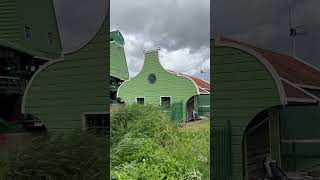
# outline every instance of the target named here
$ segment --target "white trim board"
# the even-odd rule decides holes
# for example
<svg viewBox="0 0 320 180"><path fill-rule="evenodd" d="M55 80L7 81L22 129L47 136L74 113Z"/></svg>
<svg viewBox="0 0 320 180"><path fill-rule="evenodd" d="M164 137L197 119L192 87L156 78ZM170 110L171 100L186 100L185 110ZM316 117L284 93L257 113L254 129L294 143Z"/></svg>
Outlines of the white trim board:
<svg viewBox="0 0 320 180"><path fill-rule="evenodd" d="M301 88L303 88L315 90L320 90L320 87L318 86L313 86L309 85L299 84L295 83L295 85Z"/></svg>
<svg viewBox="0 0 320 180"><path fill-rule="evenodd" d="M110 42L110 43L114 43L119 46L123 48L124 48L124 45L122 45L119 43L113 40L111 41Z"/></svg>
<svg viewBox="0 0 320 180"><path fill-rule="evenodd" d="M287 99L289 103L292 102L307 103L318 103L318 101L314 99L299 98L287 98Z"/></svg>

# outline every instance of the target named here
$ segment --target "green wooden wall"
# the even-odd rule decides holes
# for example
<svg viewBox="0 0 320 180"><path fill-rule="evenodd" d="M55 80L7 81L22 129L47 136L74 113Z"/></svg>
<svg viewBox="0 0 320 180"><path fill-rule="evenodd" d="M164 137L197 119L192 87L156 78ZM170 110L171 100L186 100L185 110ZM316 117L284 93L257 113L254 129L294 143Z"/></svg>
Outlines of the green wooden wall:
<svg viewBox="0 0 320 180"><path fill-rule="evenodd" d="M17 0L8 0L6 1L0 1L0 39L4 39L9 41L12 42L18 42L19 40L19 27L17 11Z"/></svg>
<svg viewBox="0 0 320 180"><path fill-rule="evenodd" d="M209 118L210 114L210 95L200 95L198 96L197 97L197 107L199 115L204 116L208 116Z"/></svg>
<svg viewBox="0 0 320 180"><path fill-rule="evenodd" d="M85 46L79 50L70 54L65 55L64 60L50 65L38 74L32 83L26 98L26 112L36 115L44 122L49 131L56 130L67 130L82 127L82 121L81 116L83 112L105 112L109 109L108 105L109 89L108 91L109 77L109 64L107 60L109 59L109 42L109 27L109 17L107 17L96 36Z"/></svg>
<svg viewBox="0 0 320 180"><path fill-rule="evenodd" d="M129 74L127 65L126 58L123 46L120 45L114 42L110 42L110 75L114 77L118 78L122 80L128 80L129 78Z"/></svg>
<svg viewBox="0 0 320 180"><path fill-rule="evenodd" d="M122 98L126 104L136 103L136 97L145 97L145 104L160 104L160 96L171 96L172 103L178 102L178 103L182 101L183 105L183 119L187 118L186 117L186 103L188 99L197 94L197 90L195 86L192 81L184 77L179 76L170 73L163 69L160 63L158 51L153 51L145 54L145 59L143 68L141 72L135 77L123 83L120 87L118 93L118 97ZM149 83L148 76L153 72L156 76L156 82L153 84Z"/></svg>
<svg viewBox="0 0 320 180"><path fill-rule="evenodd" d="M319 167L320 157L320 137L319 133L320 121L320 106L315 105L313 106L288 106L282 109L280 113L281 136L281 140L297 140L301 142L282 142L281 145L282 166L285 170L294 171L301 171L307 169L311 171L313 170L313 167ZM310 141L304 143L302 141ZM319 173L319 168L317 170Z"/></svg>
<svg viewBox="0 0 320 180"><path fill-rule="evenodd" d="M214 40L211 40L211 52L212 58L211 65L212 69L211 78L215 88L211 96L212 120L212 131L219 128L223 128L227 126L227 122L230 121L232 138L231 137L232 147L232 180L238 180L242 179L242 150L241 146L244 132L248 124L253 118L257 114L267 108L280 104L280 100L277 87L270 73L266 69L264 65L255 57L248 53L238 49L230 47L226 47L214 46ZM215 162L214 166L221 166L220 162ZM215 151L220 147L213 147ZM211 154L213 157L215 154Z"/></svg>
<svg viewBox="0 0 320 180"><path fill-rule="evenodd" d="M61 45L60 41L58 28L56 19L52 0L30 0L26 1L16 0L2 0L0 3L0 45L7 46L16 49L24 49L29 50L31 55L38 56L48 58L57 58L61 56ZM25 39L25 26L30 26L32 34L32 39ZM53 41L52 45L49 45L49 41L48 34L50 32L52 33Z"/></svg>

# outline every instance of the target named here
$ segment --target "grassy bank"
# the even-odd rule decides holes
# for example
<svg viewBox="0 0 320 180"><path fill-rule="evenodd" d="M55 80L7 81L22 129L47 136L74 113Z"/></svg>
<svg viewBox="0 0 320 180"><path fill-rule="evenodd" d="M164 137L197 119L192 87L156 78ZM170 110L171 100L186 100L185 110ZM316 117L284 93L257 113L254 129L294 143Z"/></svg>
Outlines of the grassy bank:
<svg viewBox="0 0 320 180"><path fill-rule="evenodd" d="M7 153L5 158L0 156L0 180L47 180L51 179L68 180L105 180L108 173L107 171L108 167L106 156L107 152L107 138L105 134L99 135L91 133L73 132L73 133L62 135L55 134L55 135L35 137L30 145L24 147L18 150Z"/></svg>
<svg viewBox="0 0 320 180"><path fill-rule="evenodd" d="M111 158L112 166L111 173L113 179L209 179L209 120L198 121L185 125L173 124L169 119L167 113L157 106L146 106L132 105L111 113L111 135L112 139L111 152Z"/></svg>

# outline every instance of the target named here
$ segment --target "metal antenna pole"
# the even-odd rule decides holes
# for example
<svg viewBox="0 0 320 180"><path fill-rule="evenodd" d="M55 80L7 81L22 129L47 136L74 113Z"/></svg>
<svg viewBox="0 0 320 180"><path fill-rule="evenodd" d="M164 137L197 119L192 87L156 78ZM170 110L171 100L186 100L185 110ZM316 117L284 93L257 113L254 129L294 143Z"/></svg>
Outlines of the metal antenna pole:
<svg viewBox="0 0 320 180"><path fill-rule="evenodd" d="M291 52L293 57L296 57L296 36L298 35L302 35L307 33L305 32L297 32L297 28L302 27L303 27L303 25L293 26L292 18L291 5L290 0L288 0L289 6L289 28L291 43Z"/></svg>
<svg viewBox="0 0 320 180"><path fill-rule="evenodd" d="M295 43L296 29L292 27L292 18L291 9L291 5L290 0L288 1L289 3L289 30L290 34L291 46L291 53L294 58L295 56Z"/></svg>

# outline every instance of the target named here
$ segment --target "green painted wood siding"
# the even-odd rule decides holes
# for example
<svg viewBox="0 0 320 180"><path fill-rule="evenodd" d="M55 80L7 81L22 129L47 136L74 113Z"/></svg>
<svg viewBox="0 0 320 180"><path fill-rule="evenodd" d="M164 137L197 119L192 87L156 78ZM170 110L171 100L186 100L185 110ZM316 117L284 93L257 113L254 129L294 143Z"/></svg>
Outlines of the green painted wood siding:
<svg viewBox="0 0 320 180"><path fill-rule="evenodd" d="M59 33L56 18L53 4L52 0L30 0L26 1L16 0L2 0L0 3L0 45L8 46L12 48L21 47L18 49L26 49L32 52L32 55L37 56L48 58L57 58L61 56L61 46ZM32 39L26 39L25 34L25 25L31 28ZM52 45L49 44L49 37L48 33L52 33Z"/></svg>
<svg viewBox="0 0 320 180"><path fill-rule="evenodd" d="M211 124L213 128L221 128L225 127L228 120L231 122L232 134L232 168L233 172L231 180L238 180L242 179L242 148L241 146L244 132L248 124L258 113L267 108L280 104L280 100L275 82L270 74L262 63L252 55L238 49L227 47L215 47L211 49L212 60L211 65L212 69L211 78L215 88L212 94L211 104L213 120ZM213 147L216 149L220 147Z"/></svg>
<svg viewBox="0 0 320 180"><path fill-rule="evenodd" d="M50 130L67 130L82 127L82 121L81 116L83 112L104 112L108 111L108 102L109 92L108 88L109 80L109 64L107 61L109 58L109 43L105 43L109 41L109 22L107 17L103 25L91 42L79 50L71 54L66 55L64 61L55 63L44 69L33 81L26 100L26 112L36 115L45 122L46 127Z"/></svg>
<svg viewBox="0 0 320 180"><path fill-rule="evenodd" d="M53 0L33 0L23 1L19 0L18 6L19 28L20 33L21 45L27 48L36 52L38 56L52 58L57 58L61 56L61 47L60 38L53 2ZM25 38L25 25L30 26L32 31L32 39L29 40ZM49 44L49 38L48 33L52 33L52 39L53 37L52 45Z"/></svg>
<svg viewBox="0 0 320 180"><path fill-rule="evenodd" d="M114 42L111 42L110 45L110 75L114 77L116 77L122 80L128 80L129 78L129 74L127 65L126 58L123 46L120 45Z"/></svg>
<svg viewBox="0 0 320 180"><path fill-rule="evenodd" d="M320 143L315 141L320 141L319 129L320 125L320 106L287 106L280 111L281 132L281 140L315 140L314 143L281 143L282 166L285 170L292 171L303 171L306 169L310 170L310 171L318 165L320 160Z"/></svg>
<svg viewBox="0 0 320 180"><path fill-rule="evenodd" d="M19 28L17 10L17 0L2 0L0 3L0 39L2 40L6 39L5 40L15 43L18 42L19 38Z"/></svg>
<svg viewBox="0 0 320 180"><path fill-rule="evenodd" d="M141 72L135 77L123 83L120 87L118 92L118 96L122 98L125 103L129 104L136 103L136 97L144 97L145 104L160 104L160 96L171 96L172 103L182 101L183 105L183 119L187 118L186 117L186 103L188 99L197 94L197 90L195 86L192 81L184 77L175 75L170 73L163 69L160 63L159 58L158 51L154 51L145 54L145 59L143 68ZM153 72L156 76L156 82L153 84L149 83L148 76Z"/></svg>
<svg viewBox="0 0 320 180"><path fill-rule="evenodd" d="M200 95L198 96L197 97L197 107L199 115L204 116L210 116L210 95Z"/></svg>

